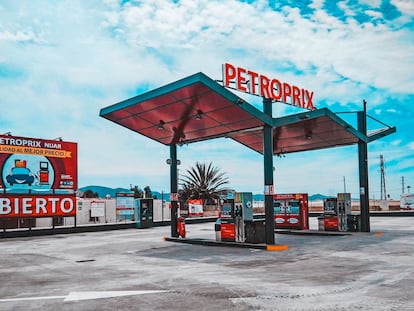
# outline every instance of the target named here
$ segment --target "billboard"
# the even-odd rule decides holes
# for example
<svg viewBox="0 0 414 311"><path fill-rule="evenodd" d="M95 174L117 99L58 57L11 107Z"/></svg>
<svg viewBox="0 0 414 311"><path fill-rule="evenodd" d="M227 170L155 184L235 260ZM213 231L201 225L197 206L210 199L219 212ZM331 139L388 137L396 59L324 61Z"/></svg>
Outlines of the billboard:
<svg viewBox="0 0 414 311"><path fill-rule="evenodd" d="M42 139L0 135L0 170L1 174L0 183L0 188L6 189L6 192L11 192L15 193L24 192L28 192L27 190L43 191L50 190L77 190L77 143L60 141L61 140L46 140Z"/></svg>

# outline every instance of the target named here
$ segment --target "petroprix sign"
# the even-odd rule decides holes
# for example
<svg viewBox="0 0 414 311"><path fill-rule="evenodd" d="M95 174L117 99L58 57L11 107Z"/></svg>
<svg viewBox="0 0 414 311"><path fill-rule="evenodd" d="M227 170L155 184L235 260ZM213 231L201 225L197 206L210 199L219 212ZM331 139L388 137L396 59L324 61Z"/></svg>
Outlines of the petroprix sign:
<svg viewBox="0 0 414 311"><path fill-rule="evenodd" d="M0 135L0 170L1 174L0 183L0 187L15 192L27 192L27 190L40 190L63 189L73 190L77 189L77 144L72 142L66 142L62 141Z"/></svg>
<svg viewBox="0 0 414 311"><path fill-rule="evenodd" d="M265 98L271 99L275 101L310 110L315 110L313 103L313 98L314 92L283 81L275 78L270 78L265 75L241 67L237 67L225 62L223 65L223 83L225 87L235 88L240 91Z"/></svg>
<svg viewBox="0 0 414 311"><path fill-rule="evenodd" d="M46 195L14 194L0 194L0 218L19 217L40 217L63 216L76 216L76 197L74 194L62 195Z"/></svg>

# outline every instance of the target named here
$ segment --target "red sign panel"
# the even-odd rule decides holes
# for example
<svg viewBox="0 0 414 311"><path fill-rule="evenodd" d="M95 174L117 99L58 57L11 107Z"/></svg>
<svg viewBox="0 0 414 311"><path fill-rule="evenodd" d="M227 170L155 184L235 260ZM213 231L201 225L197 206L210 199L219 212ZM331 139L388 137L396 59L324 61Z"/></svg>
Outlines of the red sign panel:
<svg viewBox="0 0 414 311"><path fill-rule="evenodd" d="M73 190L77 189L77 143L52 140L0 135L0 171L1 169L0 187L15 192L27 192L27 190L37 190L44 191L52 189L61 189Z"/></svg>
<svg viewBox="0 0 414 311"><path fill-rule="evenodd" d="M338 231L338 216L333 216L329 215L331 216L325 216L324 219L324 229L327 231Z"/></svg>
<svg viewBox="0 0 414 311"><path fill-rule="evenodd" d="M203 203L202 199L189 199L188 202L189 216L203 216Z"/></svg>
<svg viewBox="0 0 414 311"><path fill-rule="evenodd" d="M56 195L41 195L19 194L0 194L0 218L15 217L40 217L63 216L76 216L76 197L74 194Z"/></svg>
<svg viewBox="0 0 414 311"><path fill-rule="evenodd" d="M224 241L235 241L235 235L236 237L235 230L235 224L233 223L222 223L221 226L221 239Z"/></svg>

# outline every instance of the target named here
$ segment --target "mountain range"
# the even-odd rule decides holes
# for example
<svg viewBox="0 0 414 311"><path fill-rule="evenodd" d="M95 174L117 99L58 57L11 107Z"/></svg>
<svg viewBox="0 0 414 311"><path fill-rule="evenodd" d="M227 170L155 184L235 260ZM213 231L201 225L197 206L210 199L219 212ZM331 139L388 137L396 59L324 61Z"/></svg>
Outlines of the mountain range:
<svg viewBox="0 0 414 311"><path fill-rule="evenodd" d="M109 195L111 198L115 198L117 193L127 192L131 192L130 189L124 188L113 188L102 186L92 185L90 186L86 186L78 189L82 192L89 190L95 193L97 193L100 198L104 198ZM153 196L158 199L162 199L168 201L170 200L170 193L166 193L162 192L152 191ZM313 194L308 197L310 201L315 201L322 200L326 198L333 197L320 194ZM253 201L264 201L264 194L253 194Z"/></svg>

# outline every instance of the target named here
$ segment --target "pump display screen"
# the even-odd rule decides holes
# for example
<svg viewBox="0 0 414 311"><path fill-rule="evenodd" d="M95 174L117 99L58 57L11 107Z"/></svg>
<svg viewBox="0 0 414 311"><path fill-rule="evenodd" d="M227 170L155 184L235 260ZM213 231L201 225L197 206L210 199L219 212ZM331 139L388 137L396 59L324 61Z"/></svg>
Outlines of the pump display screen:
<svg viewBox="0 0 414 311"><path fill-rule="evenodd" d="M284 205L284 201L275 201L273 202L274 212L276 214L290 214L299 215L300 213L300 201L296 200L289 200L291 201L286 201L286 206Z"/></svg>
<svg viewBox="0 0 414 311"><path fill-rule="evenodd" d="M299 215L300 211L299 212L300 206L300 202L295 200L296 201L290 201L289 200L288 205L286 209L286 212L292 214Z"/></svg>
<svg viewBox="0 0 414 311"><path fill-rule="evenodd" d="M221 217L225 217L229 218L231 217L232 207L231 203L224 203L222 207L221 216Z"/></svg>
<svg viewBox="0 0 414 311"><path fill-rule="evenodd" d="M337 203L336 199L326 199L324 203L324 213L327 214L336 214L336 209Z"/></svg>
<svg viewBox="0 0 414 311"><path fill-rule="evenodd" d="M273 202L274 212L276 214L285 214L285 210L283 205L281 201L275 201Z"/></svg>

